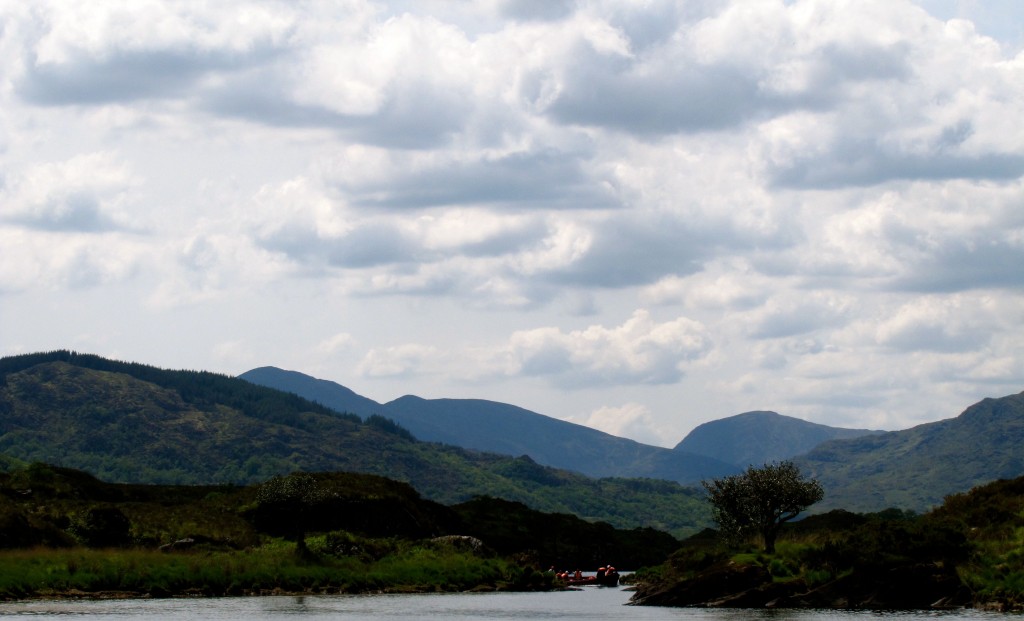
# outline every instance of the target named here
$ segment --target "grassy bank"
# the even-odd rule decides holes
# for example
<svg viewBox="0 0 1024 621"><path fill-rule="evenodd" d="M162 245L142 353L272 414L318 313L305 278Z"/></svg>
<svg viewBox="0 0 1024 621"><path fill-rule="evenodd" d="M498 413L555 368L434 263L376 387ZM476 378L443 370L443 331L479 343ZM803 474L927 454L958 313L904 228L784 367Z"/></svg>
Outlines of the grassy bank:
<svg viewBox="0 0 1024 621"><path fill-rule="evenodd" d="M169 552L135 549L40 548L0 552L0 597L7 599L85 595L112 593L125 596L228 595L265 594L278 592L335 593L449 591L551 588L542 575L524 571L500 558L488 558L449 547L393 542L394 549L378 559L331 555L322 549L325 537L311 539L309 554L296 555L294 543L277 540L243 551Z"/></svg>

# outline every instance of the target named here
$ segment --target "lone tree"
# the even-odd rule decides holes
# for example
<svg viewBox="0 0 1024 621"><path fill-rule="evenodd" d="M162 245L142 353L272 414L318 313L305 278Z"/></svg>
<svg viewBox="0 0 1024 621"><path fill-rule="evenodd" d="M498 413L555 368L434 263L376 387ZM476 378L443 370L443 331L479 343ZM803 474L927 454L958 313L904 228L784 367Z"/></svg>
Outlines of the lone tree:
<svg viewBox="0 0 1024 621"><path fill-rule="evenodd" d="M775 464L766 464L760 468L750 466L744 473L710 481L702 481L712 507L713 518L724 535L732 537L741 537L756 533L763 538L765 552L774 553L777 536L782 524L795 518L806 508L821 500L824 494L822 486L814 479L804 480L797 466L792 461L783 461Z"/></svg>
<svg viewBox="0 0 1024 621"><path fill-rule="evenodd" d="M256 526L273 534L281 534L296 541L296 554L304 558L310 554L305 541L306 534L316 522L318 510L322 509L328 497L326 490L321 486L315 475L303 472L298 472L285 476L277 476L261 484L257 489L257 504L253 515Z"/></svg>

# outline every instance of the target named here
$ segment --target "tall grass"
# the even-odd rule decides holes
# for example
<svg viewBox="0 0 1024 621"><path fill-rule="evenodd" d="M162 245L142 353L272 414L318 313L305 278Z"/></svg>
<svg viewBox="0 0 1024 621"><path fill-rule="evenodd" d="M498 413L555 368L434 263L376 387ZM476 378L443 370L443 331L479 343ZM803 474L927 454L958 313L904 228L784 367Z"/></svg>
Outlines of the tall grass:
<svg viewBox="0 0 1024 621"><path fill-rule="evenodd" d="M1002 539L982 542L977 546L971 562L959 568L959 574L964 583L968 585L980 600L1001 603L1009 609L1024 609L1024 528L1016 528Z"/></svg>
<svg viewBox="0 0 1024 621"><path fill-rule="evenodd" d="M243 551L192 553L164 553L150 550L38 549L0 552L0 598L10 599L75 593L118 592L128 594L166 596L181 594L213 595L234 595L279 591L290 592L335 592L465 590L483 585L500 586L510 571L505 561L477 557L470 554L415 548L369 562L349 557L322 556L311 560L294 555L294 544L275 541L263 546Z"/></svg>

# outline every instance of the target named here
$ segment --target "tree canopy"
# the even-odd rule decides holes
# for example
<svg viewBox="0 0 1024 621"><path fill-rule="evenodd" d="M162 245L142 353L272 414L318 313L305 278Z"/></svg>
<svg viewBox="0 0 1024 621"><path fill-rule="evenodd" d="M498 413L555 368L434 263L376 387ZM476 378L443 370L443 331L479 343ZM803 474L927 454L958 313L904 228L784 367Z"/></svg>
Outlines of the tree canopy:
<svg viewBox="0 0 1024 621"><path fill-rule="evenodd" d="M709 481L701 481L712 507L712 514L722 533L731 537L740 537L757 534L763 538L765 551L771 553L775 551L775 541L782 524L793 519L809 506L821 500L824 494L821 484L815 479L805 480L796 465L789 460L757 467L751 466L743 473Z"/></svg>

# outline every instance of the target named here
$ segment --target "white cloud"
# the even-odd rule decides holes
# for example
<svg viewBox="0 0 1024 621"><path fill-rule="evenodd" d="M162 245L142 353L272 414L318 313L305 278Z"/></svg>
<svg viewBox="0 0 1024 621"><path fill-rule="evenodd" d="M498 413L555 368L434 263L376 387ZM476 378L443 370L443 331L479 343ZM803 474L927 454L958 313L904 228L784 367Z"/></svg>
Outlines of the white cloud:
<svg viewBox="0 0 1024 621"><path fill-rule="evenodd" d="M380 394L491 392L636 435L668 434L672 443L708 416L767 408L821 422L862 420L888 427L955 414L974 399L1020 389L1024 316L1024 149L1024 72L1019 3L877 0L574 2L376 3L353 0L339 3L0 2L0 277L5 339L21 350L93 343L124 358L230 370L248 359L358 376ZM51 308L82 308L73 319L46 313Z"/></svg>
<svg viewBox="0 0 1024 621"><path fill-rule="evenodd" d="M630 403L620 406L607 406L596 409L588 415L571 421L597 429L616 436L630 438L640 442L655 445L661 445L667 434L660 427L646 406L636 403Z"/></svg>
<svg viewBox="0 0 1024 621"><path fill-rule="evenodd" d="M756 339L766 339L802 335L826 328L831 328L845 324L853 311L854 300L846 296L812 294L808 296L798 294L786 299L774 298L766 303L762 308L750 313L749 324L751 328L750 335Z"/></svg>
<svg viewBox="0 0 1024 621"><path fill-rule="evenodd" d="M357 372L366 377L405 377L417 374L426 375L436 373L440 370L437 363L447 361L447 354L441 350L433 347L414 344L407 344L370 350L359 364Z"/></svg>
<svg viewBox="0 0 1024 621"><path fill-rule="evenodd" d="M984 349L992 335L995 306L989 299L964 299L963 295L939 299L933 296L916 299L902 306L895 315L878 326L875 336L879 343L891 348L913 351L957 352Z"/></svg>
<svg viewBox="0 0 1024 621"><path fill-rule="evenodd" d="M262 61L284 42L292 28L293 16L272 9L273 5L235 7L189 3L172 6L157 2L137 2L128 4L114 3L68 6L62 3L45 3L38 6L15 27L16 34L22 34L25 51L17 90L28 100L46 105L84 104L92 105L143 99L179 99L187 97L188 89L198 87L205 78L220 71L234 71Z"/></svg>
<svg viewBox="0 0 1024 621"><path fill-rule="evenodd" d="M128 203L131 191L140 183L125 164L109 153L100 152L76 156L66 161L38 164L14 175L6 189L0 190L0 200L4 206L0 210L0 220L42 230L76 232L100 232L133 227L133 220Z"/></svg>
<svg viewBox="0 0 1024 621"><path fill-rule="evenodd" d="M353 335L343 332L334 335L322 341L318 344L316 349L320 353L328 355L332 355L339 351L351 349L355 341Z"/></svg>
<svg viewBox="0 0 1024 621"><path fill-rule="evenodd" d="M137 240L108 233L79 237L50 232L32 233L0 227L0 245L4 250L0 255L0 293L7 291L16 292L38 290L53 292L68 290L85 290L120 283L136 276L150 263L146 246Z"/></svg>
<svg viewBox="0 0 1024 621"><path fill-rule="evenodd" d="M518 332L510 336L508 348L509 372L515 375L542 376L561 386L578 388L600 384L655 384L676 382L683 376L686 368L707 354L713 344L703 325L683 317L662 323L655 322L647 311L638 310L621 326L609 328L598 325L566 333L556 328L541 328Z"/></svg>

